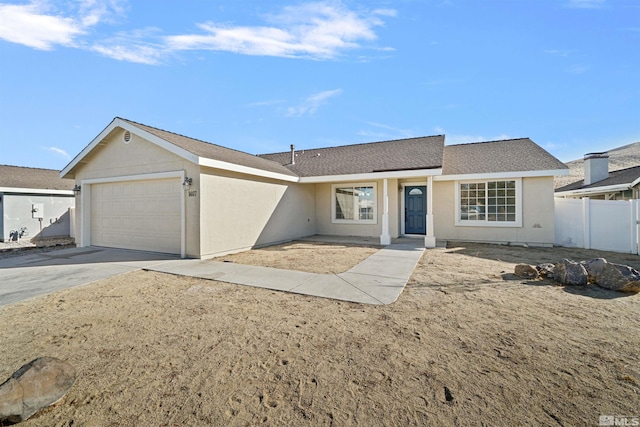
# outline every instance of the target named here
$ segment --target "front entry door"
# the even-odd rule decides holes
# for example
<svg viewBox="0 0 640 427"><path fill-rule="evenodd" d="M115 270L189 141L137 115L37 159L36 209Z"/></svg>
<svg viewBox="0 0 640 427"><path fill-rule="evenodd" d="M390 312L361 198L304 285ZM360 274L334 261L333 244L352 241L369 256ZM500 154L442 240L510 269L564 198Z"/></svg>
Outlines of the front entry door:
<svg viewBox="0 0 640 427"><path fill-rule="evenodd" d="M426 234L426 186L405 186L405 234Z"/></svg>

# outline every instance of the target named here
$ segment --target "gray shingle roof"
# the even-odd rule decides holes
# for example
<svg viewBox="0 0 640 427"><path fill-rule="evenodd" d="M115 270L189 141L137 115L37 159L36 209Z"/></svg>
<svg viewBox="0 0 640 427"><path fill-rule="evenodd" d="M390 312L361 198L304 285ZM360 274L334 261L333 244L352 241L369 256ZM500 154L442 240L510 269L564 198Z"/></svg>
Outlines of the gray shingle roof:
<svg viewBox="0 0 640 427"><path fill-rule="evenodd" d="M528 138L505 140L445 146L444 151L444 160L443 175L475 174L484 173L516 172L567 169L567 166Z"/></svg>
<svg viewBox="0 0 640 427"><path fill-rule="evenodd" d="M584 179L554 190L558 192L572 191L582 189L595 189L602 187L617 185L623 185L627 184L629 185L640 178L640 165L634 167L610 172L608 178L585 186L584 183Z"/></svg>
<svg viewBox="0 0 640 427"><path fill-rule="evenodd" d="M189 152L198 156L262 170L286 175L295 176L295 174L288 169L276 163L251 154L228 148L163 130L145 125L125 119L120 119L134 126L150 133Z"/></svg>
<svg viewBox="0 0 640 427"><path fill-rule="evenodd" d="M74 186L74 180L70 179L63 179L59 177L60 172L56 170L25 167L6 165L0 165L0 187L17 188L42 189L51 190L72 190Z"/></svg>
<svg viewBox="0 0 640 427"><path fill-rule="evenodd" d="M296 151L295 164L291 165L291 152L285 152L260 155L263 159L267 159L286 167L299 176L303 177L339 175L392 171L441 168L442 164L444 141L444 135L369 143Z"/></svg>

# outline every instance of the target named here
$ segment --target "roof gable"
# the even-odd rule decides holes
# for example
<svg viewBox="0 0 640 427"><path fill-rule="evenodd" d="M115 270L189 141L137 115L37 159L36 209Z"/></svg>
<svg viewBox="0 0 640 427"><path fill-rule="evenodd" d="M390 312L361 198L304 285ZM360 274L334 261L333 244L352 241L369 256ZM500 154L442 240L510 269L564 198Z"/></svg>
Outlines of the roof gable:
<svg viewBox="0 0 640 427"><path fill-rule="evenodd" d="M476 174L541 171L549 171L568 170L567 166L538 145L528 138L514 139L445 146L444 151L444 160L443 175L453 175Z"/></svg>
<svg viewBox="0 0 640 427"><path fill-rule="evenodd" d="M441 168L442 164L444 141L444 135L377 142L297 151L295 153L295 164L291 164L291 152L285 152L260 155L263 159L267 159L284 166L301 177L308 177L361 174L383 172Z"/></svg>
<svg viewBox="0 0 640 427"><path fill-rule="evenodd" d="M256 175L264 175L275 178L294 180L297 176L286 168L268 160L247 153L213 144L135 122L117 117L81 151L61 172L62 177L73 177L75 167L86 157L105 139L113 132L118 129L127 130L195 164L229 170Z"/></svg>
<svg viewBox="0 0 640 427"><path fill-rule="evenodd" d="M56 170L6 165L0 165L0 188L14 188L34 190L34 189L47 190L71 191L74 187L74 181L70 179L66 179L60 178L59 171Z"/></svg>

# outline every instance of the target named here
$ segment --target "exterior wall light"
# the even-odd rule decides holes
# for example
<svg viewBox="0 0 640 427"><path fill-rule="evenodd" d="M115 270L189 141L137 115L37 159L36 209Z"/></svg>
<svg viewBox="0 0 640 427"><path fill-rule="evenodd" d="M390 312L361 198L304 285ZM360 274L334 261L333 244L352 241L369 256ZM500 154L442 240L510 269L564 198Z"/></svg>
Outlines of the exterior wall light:
<svg viewBox="0 0 640 427"><path fill-rule="evenodd" d="M184 179L183 186L184 190L189 190L189 189L192 184L192 178L186 177Z"/></svg>
<svg viewBox="0 0 640 427"><path fill-rule="evenodd" d="M73 189L72 191L77 194L79 194L81 191L81 186L77 184L76 184Z"/></svg>

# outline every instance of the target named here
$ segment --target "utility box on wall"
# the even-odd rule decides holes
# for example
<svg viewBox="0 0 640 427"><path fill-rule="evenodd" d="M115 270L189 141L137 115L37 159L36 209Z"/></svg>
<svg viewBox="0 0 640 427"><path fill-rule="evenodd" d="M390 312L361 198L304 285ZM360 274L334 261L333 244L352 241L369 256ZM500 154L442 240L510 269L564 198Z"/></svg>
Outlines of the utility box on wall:
<svg viewBox="0 0 640 427"><path fill-rule="evenodd" d="M36 204L32 204L32 211L31 209L32 214L32 218L37 219L43 219L44 217L44 204L42 203L34 203Z"/></svg>

